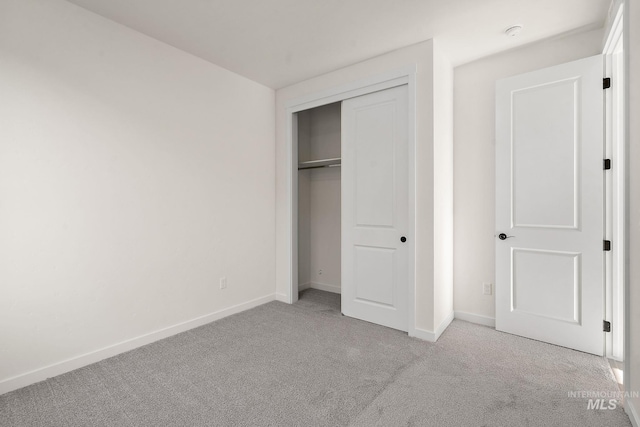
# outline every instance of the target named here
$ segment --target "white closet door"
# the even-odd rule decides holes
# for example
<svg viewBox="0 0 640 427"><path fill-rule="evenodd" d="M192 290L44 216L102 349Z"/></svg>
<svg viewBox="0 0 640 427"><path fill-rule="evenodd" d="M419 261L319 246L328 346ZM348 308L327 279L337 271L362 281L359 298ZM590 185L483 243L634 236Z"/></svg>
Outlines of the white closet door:
<svg viewBox="0 0 640 427"><path fill-rule="evenodd" d="M406 234L408 230L408 86L405 85L346 100L342 105L342 311L344 315L405 331L408 327L408 248L407 239L414 237Z"/></svg>

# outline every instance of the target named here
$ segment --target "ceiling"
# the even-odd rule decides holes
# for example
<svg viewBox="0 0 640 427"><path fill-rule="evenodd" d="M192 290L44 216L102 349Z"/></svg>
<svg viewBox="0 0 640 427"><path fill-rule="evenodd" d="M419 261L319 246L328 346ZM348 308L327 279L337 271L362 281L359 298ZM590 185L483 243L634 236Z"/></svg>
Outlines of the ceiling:
<svg viewBox="0 0 640 427"><path fill-rule="evenodd" d="M603 26L610 0L180 0L67 0L73 3L133 29L270 87L276 89L418 42L433 38L441 45L454 65L459 65L488 55L570 31L594 29ZM525 28L518 37L505 36L504 29L519 23Z"/></svg>

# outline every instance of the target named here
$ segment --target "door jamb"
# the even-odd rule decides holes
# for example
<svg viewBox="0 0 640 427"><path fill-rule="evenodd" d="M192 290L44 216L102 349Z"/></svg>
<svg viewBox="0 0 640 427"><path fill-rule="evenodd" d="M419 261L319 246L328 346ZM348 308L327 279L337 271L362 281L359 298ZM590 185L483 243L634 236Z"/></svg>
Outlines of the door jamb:
<svg viewBox="0 0 640 427"><path fill-rule="evenodd" d="M417 63L407 67L376 76L355 81L348 84L332 88L289 101L286 105L287 187L287 201L288 223L287 230L288 276L288 283L286 301L291 304L298 300L298 232L297 228L298 198L297 125L297 112L390 88L406 84L408 88L408 137L409 165L408 169L409 179L409 223L407 232L409 237L408 284L408 336L414 336L416 329L416 320L415 299L416 293L415 272L416 264L415 260L416 182L415 164L416 136L416 81Z"/></svg>
<svg viewBox="0 0 640 427"><path fill-rule="evenodd" d="M623 29L624 6L619 2L603 48L605 68L605 77L612 77L612 87L605 92L605 148L606 158L612 159L612 170L605 175L606 207L606 234L612 241L612 252L606 252L605 305L605 319L612 323L612 334L606 334L605 343L605 356L618 361L624 360L625 336L625 288L626 218L625 199L626 183L625 178L626 152L624 140L624 122L625 118L624 95L624 66L617 68L613 62L617 47L622 43L624 50Z"/></svg>

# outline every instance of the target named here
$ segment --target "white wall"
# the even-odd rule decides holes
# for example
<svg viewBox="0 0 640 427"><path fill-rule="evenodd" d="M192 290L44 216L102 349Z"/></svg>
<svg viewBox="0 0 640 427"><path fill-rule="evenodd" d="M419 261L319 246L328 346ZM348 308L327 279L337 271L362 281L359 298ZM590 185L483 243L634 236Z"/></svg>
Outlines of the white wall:
<svg viewBox="0 0 640 427"><path fill-rule="evenodd" d="M450 316L453 312L453 165L453 69L444 52L436 40L434 44L434 77L433 81L434 111L434 242L434 327L441 330L451 321Z"/></svg>
<svg viewBox="0 0 640 427"><path fill-rule="evenodd" d="M489 57L455 68L454 74L454 307L456 314L460 312L490 318L495 318L494 295L489 296L483 295L482 282L495 283L494 254L495 234L495 82L502 78L602 53L603 30L596 30L588 32L551 39Z"/></svg>
<svg viewBox="0 0 640 427"><path fill-rule="evenodd" d="M290 275L289 266L288 239L290 239L287 185L287 127L286 107L288 103L306 96L341 87L356 81L377 76L411 66L417 67L416 80L416 153L415 157L416 173L416 243L416 266L415 270L416 284L415 325L417 334L431 339L436 328L434 306L446 306L446 304L435 303L434 298L446 297L446 292L435 294L434 289L435 272L434 263L434 229L440 228L435 221L434 206L434 84L433 41L426 41L290 86L276 91L276 275L276 287L279 299L287 300Z"/></svg>
<svg viewBox="0 0 640 427"><path fill-rule="evenodd" d="M628 69L626 73L629 93L627 118L628 142L628 157L627 170L629 174L629 179L627 191L628 209L628 240L627 263L628 267L627 286L627 299L626 304L629 321L627 325L625 388L629 391L640 392L640 261L640 204L640 120L640 59L640 0L625 0L625 22L624 26L626 34L625 45L625 52L628 63ZM640 398L634 397L625 401L625 408L635 422L635 426L640 426Z"/></svg>
<svg viewBox="0 0 640 427"><path fill-rule="evenodd" d="M341 103L338 102L314 108L307 111L310 117L309 124L310 151L309 155L311 160L317 159L338 158L341 156Z"/></svg>
<svg viewBox="0 0 640 427"><path fill-rule="evenodd" d="M341 173L339 167L310 170L303 172L309 176L310 182L309 190L310 200L310 275L309 283L311 287L334 292L340 292L341 284Z"/></svg>
<svg viewBox="0 0 640 427"><path fill-rule="evenodd" d="M36 371L112 345L113 351L134 345L121 342L263 297L259 302L274 298L274 91L60 0L2 0L0 8L0 246L0 394L57 370ZM218 279L226 275L229 288L220 291ZM58 371L78 366L66 361Z"/></svg>

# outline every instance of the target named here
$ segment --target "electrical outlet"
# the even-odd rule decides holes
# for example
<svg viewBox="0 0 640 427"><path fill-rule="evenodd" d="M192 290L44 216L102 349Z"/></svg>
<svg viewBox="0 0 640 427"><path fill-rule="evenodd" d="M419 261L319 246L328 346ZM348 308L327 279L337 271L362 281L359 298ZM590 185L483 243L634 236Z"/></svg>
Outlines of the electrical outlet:
<svg viewBox="0 0 640 427"><path fill-rule="evenodd" d="M221 277L219 282L220 286L220 289L226 289L227 287L227 278L225 277Z"/></svg>
<svg viewBox="0 0 640 427"><path fill-rule="evenodd" d="M321 269L318 270L318 275L322 275L323 274L323 270Z"/></svg>
<svg viewBox="0 0 640 427"><path fill-rule="evenodd" d="M492 295L493 293L493 287L491 283L483 283L483 294L486 295Z"/></svg>

